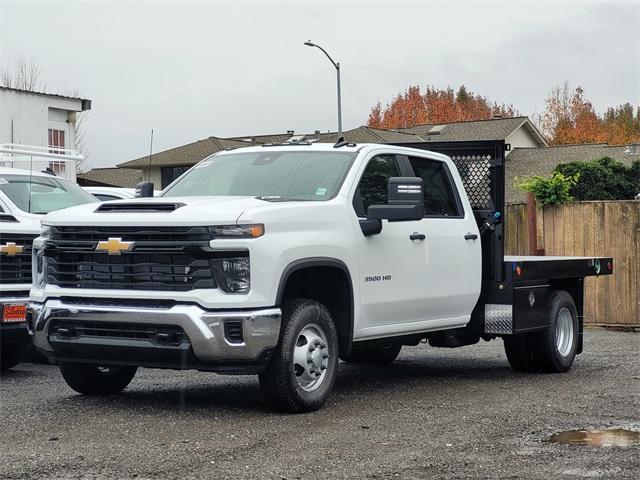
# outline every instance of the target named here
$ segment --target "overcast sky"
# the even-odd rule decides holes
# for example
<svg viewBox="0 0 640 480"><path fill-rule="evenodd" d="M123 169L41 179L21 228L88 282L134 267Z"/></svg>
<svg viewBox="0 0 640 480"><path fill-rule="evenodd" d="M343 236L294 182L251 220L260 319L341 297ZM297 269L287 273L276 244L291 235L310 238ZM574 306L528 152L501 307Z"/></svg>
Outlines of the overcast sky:
<svg viewBox="0 0 640 480"><path fill-rule="evenodd" d="M295 130L299 132L336 129L335 70L320 51L302 45L309 38L325 47L342 66L344 130L364 124L371 106L380 99L384 103L410 84L443 86L465 84L470 90L501 102L512 103L525 116L542 110L548 90L566 80L573 86L581 85L598 110L625 102L640 104L640 2L539 2L355 2L179 2L13 2L0 0L0 63L11 63L19 56L39 62L50 89L77 87L94 102L87 127L90 166L109 166L148 154L150 128L155 130L154 152L211 136L237 136Z"/></svg>

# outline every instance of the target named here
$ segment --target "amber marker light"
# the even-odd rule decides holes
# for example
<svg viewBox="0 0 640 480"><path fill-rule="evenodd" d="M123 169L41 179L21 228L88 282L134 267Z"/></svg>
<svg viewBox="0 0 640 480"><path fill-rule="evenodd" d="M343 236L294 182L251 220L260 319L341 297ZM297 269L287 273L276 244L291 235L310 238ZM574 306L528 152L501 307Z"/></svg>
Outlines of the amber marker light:
<svg viewBox="0 0 640 480"><path fill-rule="evenodd" d="M260 237L265 234L264 233L264 225L260 224L256 224L258 225L252 225L250 228L250 236L254 238Z"/></svg>

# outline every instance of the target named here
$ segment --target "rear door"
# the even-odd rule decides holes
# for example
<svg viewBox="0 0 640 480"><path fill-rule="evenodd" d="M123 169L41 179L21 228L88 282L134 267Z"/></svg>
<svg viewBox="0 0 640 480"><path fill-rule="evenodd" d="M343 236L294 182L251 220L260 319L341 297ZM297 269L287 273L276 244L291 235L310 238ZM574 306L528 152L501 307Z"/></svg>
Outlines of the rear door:
<svg viewBox="0 0 640 480"><path fill-rule="evenodd" d="M464 195L460 178L452 162L446 161L441 157L408 156L407 158L414 175L423 178L425 195L425 216L423 223L426 237L424 242L426 267L423 272L420 284L426 300L426 316L428 321L449 326L458 326L467 322L479 296L481 283L481 243L477 226L468 201Z"/></svg>

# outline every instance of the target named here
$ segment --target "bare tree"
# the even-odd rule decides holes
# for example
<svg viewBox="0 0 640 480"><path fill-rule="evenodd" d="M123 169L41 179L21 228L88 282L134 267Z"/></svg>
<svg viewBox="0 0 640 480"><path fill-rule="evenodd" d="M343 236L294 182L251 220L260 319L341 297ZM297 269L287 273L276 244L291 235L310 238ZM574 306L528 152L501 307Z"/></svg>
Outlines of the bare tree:
<svg viewBox="0 0 640 480"><path fill-rule="evenodd" d="M22 57L15 58L14 65L5 64L0 66L0 85L10 88L32 91L43 93L57 94L76 98L80 98L82 94L79 88L64 88L56 92L50 91L47 87L47 82L42 81L42 71L40 65L33 60L27 60ZM82 154L85 159L77 164L77 172L84 172L87 166L86 164L89 153L87 147L85 128L85 123L88 118L90 112L78 112L69 120L74 130L75 144L75 149Z"/></svg>
<svg viewBox="0 0 640 480"><path fill-rule="evenodd" d="M34 60L28 60L21 57L15 59L14 66L4 65L0 68L0 84L5 87L23 90L46 92L47 84L41 80L41 68Z"/></svg>

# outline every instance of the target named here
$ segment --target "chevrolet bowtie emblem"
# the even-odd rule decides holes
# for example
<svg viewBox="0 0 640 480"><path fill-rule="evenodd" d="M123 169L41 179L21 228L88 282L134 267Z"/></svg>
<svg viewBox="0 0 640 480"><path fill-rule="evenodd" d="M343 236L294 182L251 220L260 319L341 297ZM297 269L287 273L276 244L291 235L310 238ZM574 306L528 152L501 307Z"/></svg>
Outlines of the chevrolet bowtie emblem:
<svg viewBox="0 0 640 480"><path fill-rule="evenodd" d="M8 256L12 257L17 255L18 254L23 252L24 248L24 246L20 245L16 245L16 243L10 242L9 242L4 245L0 245L0 254L5 254Z"/></svg>
<svg viewBox="0 0 640 480"><path fill-rule="evenodd" d="M128 242L124 241L120 238L110 238L106 241L99 241L96 247L96 251L106 252L110 255L121 255L125 251L131 251L133 247L135 242Z"/></svg>

